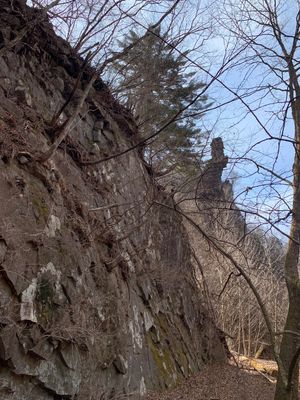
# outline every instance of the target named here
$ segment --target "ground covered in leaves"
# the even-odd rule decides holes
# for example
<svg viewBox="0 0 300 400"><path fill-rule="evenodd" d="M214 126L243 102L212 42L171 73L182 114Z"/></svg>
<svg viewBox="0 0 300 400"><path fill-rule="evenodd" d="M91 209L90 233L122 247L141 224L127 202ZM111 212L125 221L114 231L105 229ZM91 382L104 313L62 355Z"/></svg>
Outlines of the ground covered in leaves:
<svg viewBox="0 0 300 400"><path fill-rule="evenodd" d="M211 365L204 368L201 374L187 380L174 389L159 393L148 394L147 400L236 400L272 400L274 395L275 386L276 385L257 372L243 369L230 365Z"/></svg>

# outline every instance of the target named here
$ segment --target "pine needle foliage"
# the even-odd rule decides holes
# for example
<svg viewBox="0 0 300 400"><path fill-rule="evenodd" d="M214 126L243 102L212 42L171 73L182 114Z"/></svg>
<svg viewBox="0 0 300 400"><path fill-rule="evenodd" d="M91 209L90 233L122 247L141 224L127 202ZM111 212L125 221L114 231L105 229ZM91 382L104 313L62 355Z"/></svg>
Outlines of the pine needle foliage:
<svg viewBox="0 0 300 400"><path fill-rule="evenodd" d="M147 137L159 129L165 122L169 120L180 110L186 107L204 88L204 83L197 81L195 72L188 67L188 62L184 55L178 54L166 43L169 39L166 34L162 35L158 28L155 35L148 33L141 41L138 34L132 30L119 44L121 51L134 42L139 42L113 64L113 69L117 78L114 83L115 91L122 103L126 105L133 113L139 125L142 136ZM192 174L198 170L201 162L201 148L209 132L203 132L199 127L199 121L208 106L207 97L202 95L188 109L181 114L179 119L174 122L169 126L144 149L144 158L158 174L171 170Z"/></svg>

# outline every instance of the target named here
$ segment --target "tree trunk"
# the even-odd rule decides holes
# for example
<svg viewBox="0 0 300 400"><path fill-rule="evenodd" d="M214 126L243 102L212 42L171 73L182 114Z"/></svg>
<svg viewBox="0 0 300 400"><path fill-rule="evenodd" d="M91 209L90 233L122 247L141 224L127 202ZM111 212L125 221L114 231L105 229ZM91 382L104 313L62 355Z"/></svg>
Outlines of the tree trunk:
<svg viewBox="0 0 300 400"><path fill-rule="evenodd" d="M298 368L299 361L295 362L295 367L291 371L291 365L300 345L300 340L299 336L288 333L284 333L281 344L280 351L280 357L284 367L288 375L291 375L289 384L286 387L279 373L274 400L298 400L298 396L299 366ZM300 290L296 286L293 290L289 289L290 291L289 295L290 301L288 313L285 326L285 331L300 332Z"/></svg>
<svg viewBox="0 0 300 400"><path fill-rule="evenodd" d="M97 77L97 72L94 73L77 103L77 104L73 113L69 118L63 125L61 129L59 134L52 145L50 146L49 150L42 154L40 156L38 160L41 162L45 162L52 157L57 149L61 143L71 131L74 123L83 105L83 104L87 97Z"/></svg>
<svg viewBox="0 0 300 400"><path fill-rule="evenodd" d="M295 152L293 168L293 191L292 220L290 234L285 262L285 277L288 290L289 304L289 308L285 326L285 332L283 336L280 348L280 358L288 380L286 386L282 380L282 374L279 373L274 400L298 400L299 372L299 359L298 355L300 343L300 280L298 266L299 261L300 239L300 100L300 89L293 66L289 65L290 75L290 96L292 107L292 112L295 129Z"/></svg>

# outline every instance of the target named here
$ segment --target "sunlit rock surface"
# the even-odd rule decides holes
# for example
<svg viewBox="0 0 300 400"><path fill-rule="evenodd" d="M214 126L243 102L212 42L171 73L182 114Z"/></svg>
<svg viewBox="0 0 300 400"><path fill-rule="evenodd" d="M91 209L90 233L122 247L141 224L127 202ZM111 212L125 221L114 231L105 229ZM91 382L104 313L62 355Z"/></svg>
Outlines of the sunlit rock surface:
<svg viewBox="0 0 300 400"><path fill-rule="evenodd" d="M116 102L100 79L95 83L70 136L64 141L52 160L42 164L35 160L38 154L48 149L51 142L50 121L64 103L75 84L82 62L63 39L56 37L50 25L46 22L34 27L22 41L0 58L0 219L0 261L1 265L0 288L0 399L36 400L110 398L115 395L130 394L137 398L148 390L169 387L186 377L199 371L208 361L224 359L223 349L214 325L203 305L204 299L195 282L188 239L180 217L171 209L158 203L172 205L167 195L155 186L136 150L104 163L88 166L82 165L82 161L101 158L129 147L138 140L138 132L130 114ZM33 18L34 12L16 2L12 11L9 2L0 0L0 46L4 46L25 23L25 16ZM74 109L74 98L60 117L60 123L69 117ZM79 97L90 76L88 68L75 95Z"/></svg>

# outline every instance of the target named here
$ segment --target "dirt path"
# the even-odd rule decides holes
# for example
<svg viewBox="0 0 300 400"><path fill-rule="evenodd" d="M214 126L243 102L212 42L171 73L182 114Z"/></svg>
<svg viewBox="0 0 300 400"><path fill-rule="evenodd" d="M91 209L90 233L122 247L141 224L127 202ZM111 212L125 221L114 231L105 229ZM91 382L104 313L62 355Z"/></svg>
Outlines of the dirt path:
<svg viewBox="0 0 300 400"><path fill-rule="evenodd" d="M248 371L229 365L212 365L204 368L201 374L189 379L174 389L162 393L150 394L146 400L235 400L273 400L275 385L271 383L261 375L257 373Z"/></svg>

